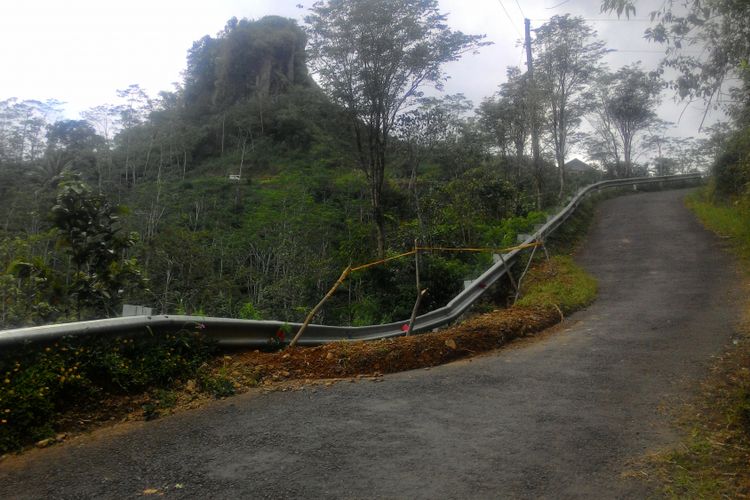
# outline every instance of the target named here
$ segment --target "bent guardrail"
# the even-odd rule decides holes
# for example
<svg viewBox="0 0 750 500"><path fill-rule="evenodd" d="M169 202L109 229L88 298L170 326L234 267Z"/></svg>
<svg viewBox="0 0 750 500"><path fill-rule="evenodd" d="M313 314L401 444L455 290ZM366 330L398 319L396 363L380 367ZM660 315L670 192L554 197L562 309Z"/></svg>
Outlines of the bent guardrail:
<svg viewBox="0 0 750 500"><path fill-rule="evenodd" d="M69 336L106 335L110 336L125 335L131 336L159 331L173 331L199 324L205 334L225 346L264 346L284 326L296 331L301 327L300 323L173 315L154 315L84 321L0 331L0 349L32 342L43 342ZM446 305L417 317L413 327L413 332L424 332L453 322L479 299L487 289L506 273L516 262L523 249L517 249L503 255L504 263L498 262L488 269ZM603 181L581 188L560 211L522 243L531 243L544 240L572 215L576 208L587 195L604 189L653 184L671 184L676 182L699 181L703 179L703 174L686 174L670 176L633 178ZM400 336L409 322L409 318L403 320L384 324L358 327L309 324L304 337L299 340L299 345L315 345L344 340L370 340Z"/></svg>

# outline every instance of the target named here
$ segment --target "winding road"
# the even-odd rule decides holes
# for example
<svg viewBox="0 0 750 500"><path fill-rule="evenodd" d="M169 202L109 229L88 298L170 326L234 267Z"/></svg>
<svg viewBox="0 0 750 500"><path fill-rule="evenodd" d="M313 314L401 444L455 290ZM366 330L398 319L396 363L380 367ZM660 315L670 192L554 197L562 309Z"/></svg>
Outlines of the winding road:
<svg viewBox="0 0 750 500"><path fill-rule="evenodd" d="M625 474L634 460L678 441L668 409L693 396L712 359L730 340L738 312L736 271L715 237L702 228L683 205L684 190L625 195L600 204L591 232L576 260L599 279L600 293L595 305L568 318L557 330L468 361L387 376L379 384L367 380L309 387L301 391L243 395L149 423L130 424L0 462L0 498L114 498L139 496L151 488L174 498L639 498L649 493L645 484Z"/></svg>

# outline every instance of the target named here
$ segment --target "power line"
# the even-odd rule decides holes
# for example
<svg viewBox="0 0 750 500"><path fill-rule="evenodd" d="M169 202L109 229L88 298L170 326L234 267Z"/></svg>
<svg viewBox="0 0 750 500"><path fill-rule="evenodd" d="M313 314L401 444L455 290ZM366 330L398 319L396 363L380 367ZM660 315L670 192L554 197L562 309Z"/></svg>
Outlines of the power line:
<svg viewBox="0 0 750 500"><path fill-rule="evenodd" d="M603 18L580 18L585 21L596 22L646 22L650 23L653 21L649 18L635 18L625 19ZM540 21L545 22L550 20L547 18L536 18L531 21Z"/></svg>
<svg viewBox="0 0 750 500"><path fill-rule="evenodd" d="M511 24L514 28L520 39L522 36L518 28L505 7L502 1L503 0L498 0L499 3L505 13L506 16L509 20Z"/></svg>
<svg viewBox="0 0 750 500"><path fill-rule="evenodd" d="M666 54L666 50L649 50L627 49L619 49L613 48L615 49L608 49L612 52L635 53L649 53ZM680 54L702 54L702 51L680 51Z"/></svg>
<svg viewBox="0 0 750 500"><path fill-rule="evenodd" d="M526 17L520 5L518 0L515 0L515 2L523 18L525 19Z"/></svg>

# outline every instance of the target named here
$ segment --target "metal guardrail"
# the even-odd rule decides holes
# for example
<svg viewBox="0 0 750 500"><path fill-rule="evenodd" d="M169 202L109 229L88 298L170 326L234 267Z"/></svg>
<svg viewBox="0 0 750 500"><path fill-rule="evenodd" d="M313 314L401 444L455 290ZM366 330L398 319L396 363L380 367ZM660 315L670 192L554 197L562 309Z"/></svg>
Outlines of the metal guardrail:
<svg viewBox="0 0 750 500"><path fill-rule="evenodd" d="M293 331L297 331L302 324L277 321L264 321L177 315L155 315L94 320L0 331L0 349L32 342L44 342L68 336L106 335L111 336L125 335L130 336L160 331L175 331L198 324L206 335L217 340L222 346L258 346L267 345L270 339L282 328L289 328ZM517 260L522 250L514 250L502 256L507 266L500 262L494 264L447 304L440 308L417 317L413 328L414 332L424 332L448 324L455 320L480 298L486 290L500 278ZM586 196L604 189L652 184L664 185L679 182L703 180L703 174L632 178L603 181L585 187L578 191L560 211L522 243L531 243L544 240L570 217ZM403 335L409 319L385 324L355 327L310 324L299 342L300 345L317 345L335 341L350 340L372 340Z"/></svg>

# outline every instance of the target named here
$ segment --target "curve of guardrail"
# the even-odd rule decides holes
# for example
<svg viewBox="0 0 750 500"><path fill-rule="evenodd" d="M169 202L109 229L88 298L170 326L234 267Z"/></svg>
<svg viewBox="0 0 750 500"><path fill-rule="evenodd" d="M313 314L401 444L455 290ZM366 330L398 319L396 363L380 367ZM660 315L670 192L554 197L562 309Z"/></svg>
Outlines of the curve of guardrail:
<svg viewBox="0 0 750 500"><path fill-rule="evenodd" d="M110 336L133 336L152 332L177 331L184 328L199 325L204 333L225 346L258 346L267 345L270 339L284 326L296 332L302 324L277 321L264 321L177 315L152 315L94 320L16 329L0 331L0 349L27 343L43 342L69 336L105 335ZM494 264L443 307L421 315L416 318L413 328L414 332L425 332L453 322L480 298L487 289L507 272L517 261L522 250L517 249L503 255L505 265L501 262ZM602 181L580 189L561 210L536 231L525 239L523 243L543 241L573 214L575 210L587 195L606 189L651 184L665 185L679 182L703 180L702 173L667 176L632 178ZM354 327L310 324L299 342L300 345L315 345L344 340L372 340L403 335L408 319L379 325Z"/></svg>

